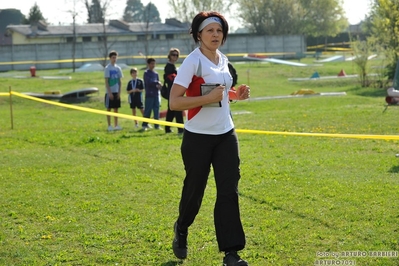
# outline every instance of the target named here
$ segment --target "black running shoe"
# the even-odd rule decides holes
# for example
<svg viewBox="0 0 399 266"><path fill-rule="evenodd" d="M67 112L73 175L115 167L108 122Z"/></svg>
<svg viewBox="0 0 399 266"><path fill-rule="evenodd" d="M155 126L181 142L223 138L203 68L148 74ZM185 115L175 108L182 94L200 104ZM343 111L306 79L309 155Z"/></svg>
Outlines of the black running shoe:
<svg viewBox="0 0 399 266"><path fill-rule="evenodd" d="M223 260L223 266L248 266L248 262L244 260L241 259L239 255L238 255L236 251L232 251L230 252L226 252L226 254Z"/></svg>
<svg viewBox="0 0 399 266"><path fill-rule="evenodd" d="M187 256L187 237L188 233L186 232L181 232L178 227L177 222L174 225L174 238L172 246L173 247L173 251L176 257L180 259L185 259Z"/></svg>

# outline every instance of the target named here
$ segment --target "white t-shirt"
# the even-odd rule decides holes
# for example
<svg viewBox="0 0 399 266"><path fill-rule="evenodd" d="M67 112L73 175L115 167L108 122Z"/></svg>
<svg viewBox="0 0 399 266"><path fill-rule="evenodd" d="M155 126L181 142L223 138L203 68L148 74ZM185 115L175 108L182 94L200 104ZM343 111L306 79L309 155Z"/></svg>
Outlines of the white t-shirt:
<svg viewBox="0 0 399 266"><path fill-rule="evenodd" d="M109 86L112 93L116 93L120 92L119 84L119 80L123 77L123 73L120 67L117 65L108 64L105 68L104 71L104 77L109 79L108 80Z"/></svg>
<svg viewBox="0 0 399 266"><path fill-rule="evenodd" d="M178 70L174 83L187 88L186 93L186 97L193 97L201 95L200 87L198 83L216 83L225 85L225 89L223 98L221 102L221 107L200 107L188 110L188 118L185 123L185 128L189 131L195 133L215 135L223 134L234 128L234 124L231 117L228 91L232 84L232 78L229 72L228 65L228 58L218 50L216 51L219 55L219 63L216 65L203 55L199 48L197 48L187 56ZM194 76L201 78L195 82L190 86Z"/></svg>

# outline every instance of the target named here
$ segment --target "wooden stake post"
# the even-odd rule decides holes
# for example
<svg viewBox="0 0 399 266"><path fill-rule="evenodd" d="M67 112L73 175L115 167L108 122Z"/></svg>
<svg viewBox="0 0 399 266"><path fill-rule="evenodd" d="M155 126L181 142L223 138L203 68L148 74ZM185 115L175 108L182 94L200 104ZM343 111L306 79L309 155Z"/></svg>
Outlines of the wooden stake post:
<svg viewBox="0 0 399 266"><path fill-rule="evenodd" d="M11 122L11 129L13 129L13 114L12 101L11 86L9 88L10 106L10 110Z"/></svg>

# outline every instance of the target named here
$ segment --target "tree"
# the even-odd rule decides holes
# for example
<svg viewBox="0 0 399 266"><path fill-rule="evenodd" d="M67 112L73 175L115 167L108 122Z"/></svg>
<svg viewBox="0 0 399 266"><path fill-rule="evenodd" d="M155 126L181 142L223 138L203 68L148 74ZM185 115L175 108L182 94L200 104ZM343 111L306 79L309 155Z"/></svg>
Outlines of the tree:
<svg viewBox="0 0 399 266"><path fill-rule="evenodd" d="M371 13L370 17L372 28L372 34L385 49L385 55L388 62L386 75L389 79L393 79L394 77L396 66L398 60L399 46L399 2L394 0L375 0L371 9Z"/></svg>
<svg viewBox="0 0 399 266"><path fill-rule="evenodd" d="M41 20L46 22L46 20L43 16L42 12L41 12L39 7L36 2L35 2L33 6L31 8L29 12L28 18L25 19L23 24L35 24Z"/></svg>
<svg viewBox="0 0 399 266"><path fill-rule="evenodd" d="M192 20L199 11L205 11L216 10L224 15L228 13L230 8L232 4L232 1L220 0L194 0L190 1L182 0L169 0L169 4L171 7L172 13L171 15L177 18L183 22L187 22L191 23Z"/></svg>
<svg viewBox="0 0 399 266"><path fill-rule="evenodd" d="M294 34L302 34L312 36L335 36L348 26L347 19L345 18L341 0L255 0L251 1L245 0L234 0L240 5L239 16L250 29L253 32L259 34L277 35Z"/></svg>
<svg viewBox="0 0 399 266"><path fill-rule="evenodd" d="M143 19L144 11L144 7L141 1L142 0L127 0L125 9L124 11L123 20L127 22L144 22L144 17Z"/></svg>
<svg viewBox="0 0 399 266"><path fill-rule="evenodd" d="M145 6L144 11L143 22L148 22L146 23L153 22L161 22L160 15L158 10L156 6L150 2Z"/></svg>
<svg viewBox="0 0 399 266"><path fill-rule="evenodd" d="M0 31L3 32L6 28L9 25L14 24L12 25L17 25L21 24L24 20L25 18L21 11L16 9L2 9L4 10L0 10Z"/></svg>
<svg viewBox="0 0 399 266"><path fill-rule="evenodd" d="M368 38L368 39L361 41L360 40L352 41L352 44L355 56L355 59L353 60L357 67L359 73L359 77L360 81L362 87L368 87L370 84L367 73L368 74L370 69L369 60L369 56L377 52L380 48L380 47L376 41L373 37Z"/></svg>
<svg viewBox="0 0 399 266"><path fill-rule="evenodd" d="M1 10L0 8L0 45L5 44L11 44L12 42L12 38L4 33L6 33L6 27L9 25L14 24L12 25L17 25L21 24L24 20L25 18L21 11L16 9L5 9Z"/></svg>
<svg viewBox="0 0 399 266"><path fill-rule="evenodd" d="M123 17L123 20L127 22L161 22L161 20L159 12L156 6L151 2L149 3L145 6L141 3L141 0L127 0L127 1Z"/></svg>
<svg viewBox="0 0 399 266"><path fill-rule="evenodd" d="M106 1L102 4L100 1L102 0L92 0L91 4L89 4L88 0L85 0L85 4L88 14L88 18L87 22L90 23L104 23L105 21L105 10L106 12L108 6L108 2Z"/></svg>
<svg viewBox="0 0 399 266"><path fill-rule="evenodd" d="M335 36L349 26L347 19L344 14L344 11L342 7L342 0L300 0L300 5L304 11L304 15L301 19L301 25L304 26L304 30L300 33L317 37L318 36Z"/></svg>
<svg viewBox="0 0 399 266"><path fill-rule="evenodd" d="M252 1L238 0L240 7L239 16L250 29L253 32L258 34L275 35L279 35L290 34L298 31L299 27L297 20L299 8L298 5L293 5L291 0L258 0Z"/></svg>

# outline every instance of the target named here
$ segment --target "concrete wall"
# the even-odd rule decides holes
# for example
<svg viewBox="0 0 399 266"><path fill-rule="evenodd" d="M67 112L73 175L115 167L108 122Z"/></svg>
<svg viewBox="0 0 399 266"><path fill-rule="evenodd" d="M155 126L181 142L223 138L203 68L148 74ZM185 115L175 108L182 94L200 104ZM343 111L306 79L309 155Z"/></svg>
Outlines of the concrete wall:
<svg viewBox="0 0 399 266"><path fill-rule="evenodd" d="M145 59L138 54L141 53L156 58L158 64L165 64L167 61L167 53L171 47L175 47L179 48L183 57L191 52L195 46L191 39L168 39L164 40L134 41L121 40L112 43L108 43L107 51L100 42L81 42L76 44L75 63L76 67L79 67L86 63L104 63L104 56L111 50L116 50L119 54L118 62L132 66L145 63ZM33 64L38 69L47 69L72 68L72 43L58 43L56 44L5 45L0 47L0 71L21 70L28 70ZM224 46L222 46L221 51L228 56L231 61L235 61L242 60L243 54L252 53L273 53L272 57L279 58L293 58L296 54L306 52L306 47L305 38L299 35L289 36L259 36L235 34L230 34Z"/></svg>

